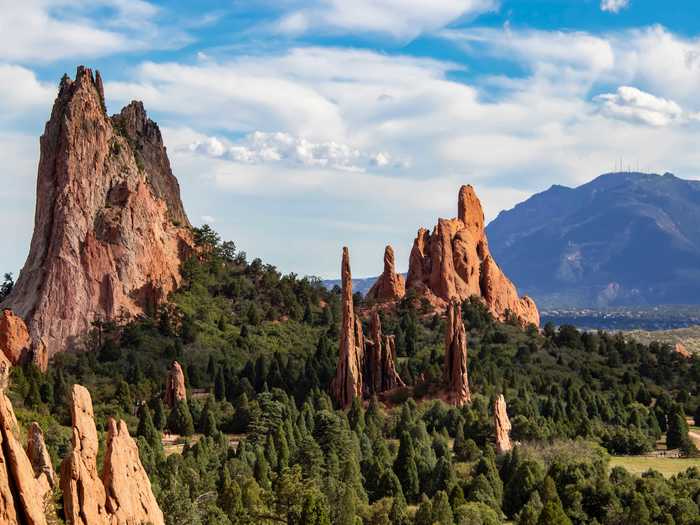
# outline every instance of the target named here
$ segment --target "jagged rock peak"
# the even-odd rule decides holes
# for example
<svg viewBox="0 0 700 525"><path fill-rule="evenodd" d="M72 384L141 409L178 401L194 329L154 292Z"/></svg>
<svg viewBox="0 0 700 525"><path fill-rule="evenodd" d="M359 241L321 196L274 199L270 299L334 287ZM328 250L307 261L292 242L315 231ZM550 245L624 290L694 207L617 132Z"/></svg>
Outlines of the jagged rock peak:
<svg viewBox="0 0 700 525"><path fill-rule="evenodd" d="M153 525L164 525L164 516L153 494L150 481L140 460L138 448L135 441L129 434L126 422L122 420L117 423L114 419L110 418L108 422L108 436L102 478L106 493L106 506L110 516L110 525L128 525L146 523Z"/></svg>
<svg viewBox="0 0 700 525"><path fill-rule="evenodd" d="M331 384L331 393L341 407L345 408L351 404L354 397L362 398L363 390L363 379L362 375L364 356L364 339L361 321L355 317L353 300L352 281L349 252L347 247L343 247L341 267L342 303L342 322L340 338L338 363L335 376Z"/></svg>
<svg viewBox="0 0 700 525"><path fill-rule="evenodd" d="M496 450L497 454L502 454L512 450L512 444L510 438L511 424L508 417L506 402L504 397L501 393L496 399L494 403L494 422L495 430Z"/></svg>
<svg viewBox="0 0 700 525"><path fill-rule="evenodd" d="M472 401L469 387L468 378L467 336L462 317L461 304L457 303L447 307L447 323L445 337L444 379L446 386L446 395L448 403L457 406L461 406Z"/></svg>
<svg viewBox="0 0 700 525"><path fill-rule="evenodd" d="M186 389L184 373L181 366L177 361L173 361L168 372L166 379L166 386L164 400L168 407L172 408L180 401L186 400Z"/></svg>
<svg viewBox="0 0 700 525"><path fill-rule="evenodd" d="M10 309L27 324L34 361L45 370L50 356L72 347L80 347L93 322L137 316L152 310L181 283L180 264L192 251L192 237L180 198L179 187L172 174L159 130L147 117L141 103L132 103L111 120L105 112L102 78L81 65L74 80L64 76L41 142L34 230L28 257L13 290L1 307Z"/></svg>
<svg viewBox="0 0 700 525"><path fill-rule="evenodd" d="M393 247L387 244L384 254L384 271L369 291L367 295L369 299L381 302L398 300L404 297L405 293L405 285L403 276L396 273L395 266L395 259Z"/></svg>
<svg viewBox="0 0 700 525"><path fill-rule="evenodd" d="M473 295L481 298L495 317L504 320L510 312L519 318L522 324L534 323L539 326L539 313L535 304L528 296L520 298L514 285L502 272L491 256L484 228L484 216L481 204L472 187L467 185L460 188L458 199L458 217L453 219L439 219L437 224L431 232L424 228L419 229L410 255L406 289L413 289L437 308L446 308L451 301L463 301Z"/></svg>

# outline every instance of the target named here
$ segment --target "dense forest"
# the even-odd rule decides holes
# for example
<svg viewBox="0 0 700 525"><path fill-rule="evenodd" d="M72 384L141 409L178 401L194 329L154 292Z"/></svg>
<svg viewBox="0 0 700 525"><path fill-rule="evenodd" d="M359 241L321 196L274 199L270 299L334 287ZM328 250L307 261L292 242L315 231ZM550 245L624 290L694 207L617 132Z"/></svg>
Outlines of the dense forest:
<svg viewBox="0 0 700 525"><path fill-rule="evenodd" d="M641 345L618 334L581 332L571 326L520 327L516 320L498 323L476 297L464 302L462 310L468 336L471 404L457 409L432 398L442 378L444 319L410 294L392 311L381 310L383 331L396 336L397 370L408 386L395 390L388 399L356 400L348 411L337 410L327 392L337 360L340 313L340 290L326 290L319 280L280 274L274 267L248 258L206 226L195 231L200 251L183 265L184 284L165 305L139 319L96 323L81 352L57 354L46 375L29 366L14 368L10 393L20 423L40 422L54 462L70 447L70 416L66 396L71 383L84 384L92 393L98 429L103 432L109 415L124 418L138 439L141 456L168 524L360 524L473 525L512 522L522 524L700 524L700 470L693 468L668 479L652 470L640 477L609 464L610 455L649 453L664 435L668 446L689 457L698 453L688 435L687 416L700 421L700 358L685 359L664 344ZM515 449L499 457L494 453L492 405L499 393L506 397ZM183 365L189 398L169 410L161 400L168 367L174 359ZM371 307L357 294L354 305L361 311ZM175 446L163 446L163 436L175 440ZM8 277L0 293L12 286Z"/></svg>

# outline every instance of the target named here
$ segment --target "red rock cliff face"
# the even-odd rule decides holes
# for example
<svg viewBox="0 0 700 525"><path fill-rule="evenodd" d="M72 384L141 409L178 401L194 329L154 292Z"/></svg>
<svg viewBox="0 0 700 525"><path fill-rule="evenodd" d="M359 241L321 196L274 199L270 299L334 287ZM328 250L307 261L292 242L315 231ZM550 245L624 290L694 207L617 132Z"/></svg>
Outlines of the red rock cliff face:
<svg viewBox="0 0 700 525"><path fill-rule="evenodd" d="M180 401L186 400L186 389L184 373L181 366L177 361L173 361L167 375L164 399L165 403L172 409Z"/></svg>
<svg viewBox="0 0 700 525"><path fill-rule="evenodd" d="M458 217L453 219L439 219L432 233L422 227L418 232L410 256L406 288L415 290L437 307L444 308L452 301L462 301L473 295L481 297L494 316L503 320L508 310L517 315L523 324L532 323L539 325L539 313L535 304L528 296L520 298L514 285L502 272L491 256L484 228L484 216L480 201L471 186L462 186L459 193Z"/></svg>
<svg viewBox="0 0 700 525"><path fill-rule="evenodd" d="M494 422L495 430L496 450L497 454L502 454L512 450L512 444L510 438L511 424L508 416L506 403L503 395L499 395L494 404Z"/></svg>
<svg viewBox="0 0 700 525"><path fill-rule="evenodd" d="M371 319L371 339L365 342L365 393L369 395L384 392L398 387L405 386L396 369L396 354L395 337L383 335L378 311L374 309Z"/></svg>
<svg viewBox="0 0 700 525"><path fill-rule="evenodd" d="M112 118L106 115L101 77L80 66L73 81L64 75L51 115L41 139L34 232L28 257L12 292L3 305L25 320L28 327L35 361L44 369L51 355L80 343L81 337L90 330L92 321L141 314L165 299L180 283L179 265L192 246L187 219L180 200L178 184L171 171L158 126L148 119L141 103L133 102Z"/></svg>

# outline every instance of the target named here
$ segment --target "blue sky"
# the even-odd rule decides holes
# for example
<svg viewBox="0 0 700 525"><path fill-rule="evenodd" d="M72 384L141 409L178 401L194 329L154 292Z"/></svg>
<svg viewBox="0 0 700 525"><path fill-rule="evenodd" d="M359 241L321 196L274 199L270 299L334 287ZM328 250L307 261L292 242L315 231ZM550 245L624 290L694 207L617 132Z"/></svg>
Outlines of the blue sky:
<svg viewBox="0 0 700 525"><path fill-rule="evenodd" d="M400 270L405 270L416 229L456 214L456 194L461 183L474 184L489 218L553 184L577 185L620 165L689 178L699 178L700 66L700 7L693 1L611 0L371 0L150 2L143 0L0 0L0 223L4 224L0 271L19 271L28 250L33 219L38 142L62 73L73 75L79 63L102 71L109 110L113 114L132 99L142 99L151 117L160 124L189 217L195 225L207 222L249 254L288 271L334 278L338 272L341 245L349 245L356 277L380 273L384 244L394 245Z"/></svg>

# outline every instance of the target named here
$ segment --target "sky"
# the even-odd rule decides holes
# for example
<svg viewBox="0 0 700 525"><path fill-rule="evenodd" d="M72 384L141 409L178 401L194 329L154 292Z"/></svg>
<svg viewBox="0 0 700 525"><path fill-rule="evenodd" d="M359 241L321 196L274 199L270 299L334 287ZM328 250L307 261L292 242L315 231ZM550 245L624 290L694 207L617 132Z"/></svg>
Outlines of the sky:
<svg viewBox="0 0 700 525"><path fill-rule="evenodd" d="M116 113L132 99L142 100L151 118L160 125L188 215L194 225L208 224L247 253L286 272L332 278L339 275L341 246L349 245L354 277L379 275L386 243L394 245L399 271L405 271L417 228L434 226L438 217L455 217L459 185L474 184L488 219L554 184L574 186L620 167L700 179L700 6L693 0L345 0L178 1L105 0L0 0L0 222L3 226L0 271L18 273L27 254L32 233L39 140L64 72L73 77L78 64L101 70L109 113Z"/></svg>

